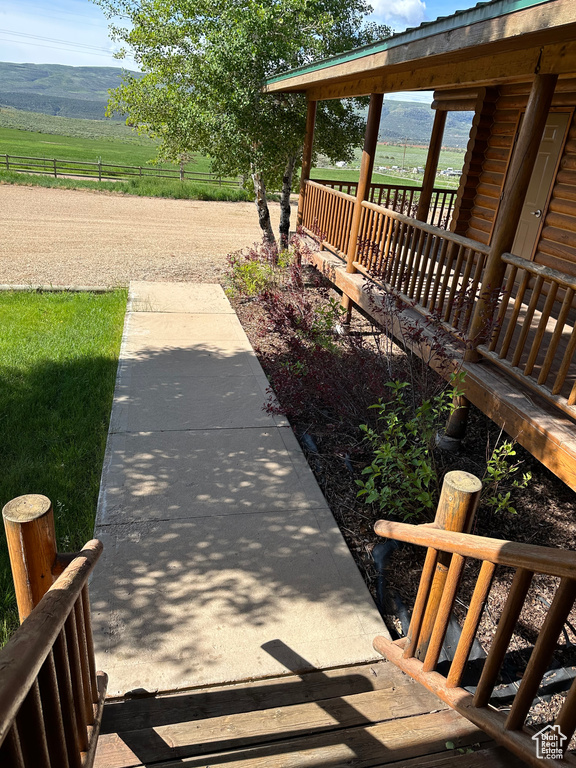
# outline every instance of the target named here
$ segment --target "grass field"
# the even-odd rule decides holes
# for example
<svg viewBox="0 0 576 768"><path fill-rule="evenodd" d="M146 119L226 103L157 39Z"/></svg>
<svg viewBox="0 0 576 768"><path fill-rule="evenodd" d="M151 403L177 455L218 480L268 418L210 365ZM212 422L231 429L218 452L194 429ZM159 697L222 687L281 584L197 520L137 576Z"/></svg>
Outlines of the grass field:
<svg viewBox="0 0 576 768"><path fill-rule="evenodd" d="M100 159L102 163L145 166L151 162L156 155L156 144L143 136L136 140L119 136L114 138L95 138L72 136L61 134L50 134L0 127L0 154L55 158L65 160L80 160L96 162ZM206 173L210 171L210 159L197 155L193 162L186 165L187 170ZM173 164L163 164L158 167L178 167Z"/></svg>
<svg viewBox="0 0 576 768"><path fill-rule="evenodd" d="M246 190L237 186L217 185L201 182L151 178L135 178L124 181L106 181L66 178L55 178L38 174L28 174L13 172L4 172L0 170L0 183L30 186L39 186L47 188L80 189L87 189L147 197L211 201L242 202L252 200L252 195ZM269 199L276 199L273 194Z"/></svg>
<svg viewBox="0 0 576 768"><path fill-rule="evenodd" d="M40 493L50 497L55 511L59 551L77 551L92 535L126 302L126 292L122 290L107 294L8 292L0 293L0 395L0 413L3 437L0 447L0 506L24 493ZM5 537L0 533L0 645L18 623Z"/></svg>
<svg viewBox="0 0 576 768"><path fill-rule="evenodd" d="M112 121L85 120L41 115L8 109L0 109L0 154L6 154L97 162L147 166L156 156L156 143L145 136L140 136L124 124ZM377 148L373 181L384 184L421 186L423 176L399 170L379 172L377 168L396 166L410 170L426 165L427 148L423 147L390 145L381 143ZM326 178L350 181L358 181L361 150L357 149L355 161L347 168L315 167L312 172L312 179ZM459 171L463 166L464 150L444 149L440 154L439 171L450 167ZM186 167L190 172L210 172L210 159L198 154ZM436 185L452 188L457 186L457 178L438 177ZM168 163L159 167L177 167Z"/></svg>

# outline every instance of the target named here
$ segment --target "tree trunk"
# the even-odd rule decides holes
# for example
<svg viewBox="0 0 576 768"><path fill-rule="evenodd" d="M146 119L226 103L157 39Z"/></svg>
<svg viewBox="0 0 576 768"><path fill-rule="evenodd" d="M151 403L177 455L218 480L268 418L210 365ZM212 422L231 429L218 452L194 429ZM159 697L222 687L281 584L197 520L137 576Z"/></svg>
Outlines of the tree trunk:
<svg viewBox="0 0 576 768"><path fill-rule="evenodd" d="M251 175L253 180L255 196L255 203L257 208L260 228L262 229L264 240L271 244L275 244L276 240L272 229L266 193L266 188L259 172L254 170Z"/></svg>
<svg viewBox="0 0 576 768"><path fill-rule="evenodd" d="M292 187L293 176L296 158L292 155L288 160L283 176L280 206L280 223L279 227L280 241L280 246L281 250L287 249L288 245L291 213L290 198Z"/></svg>

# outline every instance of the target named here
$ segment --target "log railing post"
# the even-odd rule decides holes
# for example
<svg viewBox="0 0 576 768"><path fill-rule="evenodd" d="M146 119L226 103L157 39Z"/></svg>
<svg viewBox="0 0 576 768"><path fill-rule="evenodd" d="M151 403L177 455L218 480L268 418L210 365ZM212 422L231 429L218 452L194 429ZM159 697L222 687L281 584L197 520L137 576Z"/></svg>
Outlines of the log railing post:
<svg viewBox="0 0 576 768"><path fill-rule="evenodd" d="M435 527L444 530L455 532L469 532L473 522L482 487L481 481L472 474L461 471L451 471L446 474L443 484L434 522ZM446 580L452 556L448 553L439 552L430 588L423 618L419 631L415 657L424 660L430 641Z"/></svg>
<svg viewBox="0 0 576 768"><path fill-rule="evenodd" d="M21 624L31 612L53 583L53 572L56 562L57 556L53 509L50 500L43 495L31 494L18 497L7 503L2 511L19 614Z"/></svg>
<svg viewBox="0 0 576 768"><path fill-rule="evenodd" d="M384 95L383 93L371 93L366 130L356 195L356 199L350 229L347 251L347 263L346 272L353 274L356 270L353 264L356 258L358 246L358 237L362 212L362 203L368 199L374 164ZM350 321L350 298L343 294L342 305L347 311L346 323Z"/></svg>
<svg viewBox="0 0 576 768"><path fill-rule="evenodd" d="M434 122L429 147L425 168L425 171L416 214L416 219L420 221L427 221L433 192L441 149L447 115L447 111L437 110L435 114Z"/></svg>
<svg viewBox="0 0 576 768"><path fill-rule="evenodd" d="M506 266L501 257L512 248L530 180L538 154L542 137L552 102L557 79L556 74L535 75L526 109L519 132L504 185L482 283L479 299L476 305L469 333L469 337L472 348L466 353L466 359L471 362L478 362L479 355L475 348L483 341L482 337L493 316L495 292L500 290L503 282Z"/></svg>
<svg viewBox="0 0 576 768"><path fill-rule="evenodd" d="M306 189L306 182L310 179L311 170L313 145L315 124L317 108L317 101L309 100L307 106L306 130L303 151L298 205L297 218L297 227L301 227L303 214Z"/></svg>

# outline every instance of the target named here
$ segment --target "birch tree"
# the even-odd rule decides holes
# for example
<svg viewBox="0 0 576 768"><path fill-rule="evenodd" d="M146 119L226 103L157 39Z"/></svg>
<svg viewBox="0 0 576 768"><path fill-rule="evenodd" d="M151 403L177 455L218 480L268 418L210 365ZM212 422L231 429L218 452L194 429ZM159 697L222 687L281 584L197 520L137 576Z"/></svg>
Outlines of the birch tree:
<svg viewBox="0 0 576 768"><path fill-rule="evenodd" d="M141 77L127 74L121 86L111 92L109 110L127 113L129 122L160 141L160 156L165 158L196 150L210 156L214 173L225 175L239 175L252 181L259 222L265 239L275 242L267 202L267 189L281 190L281 246L287 242L290 219L290 199L295 173L300 164L306 117L306 99L300 94L265 94L261 88L268 77L389 35L389 29L366 20L372 8L363 0L126 0L96 0L110 20L112 37L129 49L141 71ZM314 150L334 160L350 160L363 132L363 124L353 103L334 101L319 104Z"/></svg>

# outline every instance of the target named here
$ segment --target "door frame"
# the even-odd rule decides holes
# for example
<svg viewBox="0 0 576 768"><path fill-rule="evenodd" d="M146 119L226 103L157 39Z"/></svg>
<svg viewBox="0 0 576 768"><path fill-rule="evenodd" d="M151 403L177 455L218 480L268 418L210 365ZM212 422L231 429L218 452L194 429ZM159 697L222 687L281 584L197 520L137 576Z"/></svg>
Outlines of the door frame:
<svg viewBox="0 0 576 768"><path fill-rule="evenodd" d="M533 261L535 256L547 215L549 206L556 183L558 172L563 158L568 137L574 118L576 107L554 106L549 110L549 114L556 113L565 113L569 115L565 132L562 141L551 183L542 212L532 251L527 261ZM508 158L507 165L503 180L502 189L503 189L510 167L512 155L517 142L520 126L525 114L526 109L522 108L519 112L516 122L514 138L511 146ZM499 209L498 205L493 221L488 244L491 244L495 224Z"/></svg>

